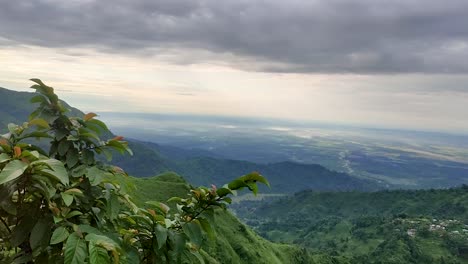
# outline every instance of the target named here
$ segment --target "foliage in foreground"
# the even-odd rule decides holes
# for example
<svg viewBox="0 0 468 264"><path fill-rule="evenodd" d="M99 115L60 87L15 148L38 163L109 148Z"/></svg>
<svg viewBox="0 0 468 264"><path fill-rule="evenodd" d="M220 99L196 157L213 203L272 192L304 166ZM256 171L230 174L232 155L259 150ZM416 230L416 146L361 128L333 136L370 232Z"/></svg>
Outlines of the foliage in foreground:
<svg viewBox="0 0 468 264"><path fill-rule="evenodd" d="M206 263L214 264L227 263L233 264L250 263L263 264L298 263L315 263L309 256L308 252L296 246L274 243L262 238L241 222L228 210L215 210L215 221L213 227L214 231L217 235L215 240L211 239L205 238L203 242L203 246L200 252L204 258ZM190 189L190 185L180 176L172 172L167 172L157 176L146 178L132 178L134 183L138 188L138 192L133 195L137 204L143 205L145 201L154 200L166 200L173 196L184 196ZM170 203L168 204L172 209L177 205Z"/></svg>
<svg viewBox="0 0 468 264"><path fill-rule="evenodd" d="M27 263L33 261L37 263L140 263L178 262L184 259L198 258L203 263L199 250L204 235L215 238L211 228L215 207L225 208L231 201L228 196L245 187L256 194L258 190L257 181L269 185L266 179L254 172L239 178L220 188L199 187L191 189L186 198L175 197L169 200L176 203L176 212L172 213L167 205L156 201L147 201L144 208L136 205L128 193L134 188L124 171L117 167L106 165L98 161L95 156L102 153L110 160L114 151L133 154L121 136L103 141L98 135L110 133L105 124L95 118L96 114L90 113L81 118L67 116L65 109L51 87L47 86L37 79L32 79L36 84L32 86L38 94L30 102L41 104L30 116L29 121L21 125L8 124L9 133L0 137L0 262ZM46 150L33 143L35 138L50 139L50 149Z"/></svg>

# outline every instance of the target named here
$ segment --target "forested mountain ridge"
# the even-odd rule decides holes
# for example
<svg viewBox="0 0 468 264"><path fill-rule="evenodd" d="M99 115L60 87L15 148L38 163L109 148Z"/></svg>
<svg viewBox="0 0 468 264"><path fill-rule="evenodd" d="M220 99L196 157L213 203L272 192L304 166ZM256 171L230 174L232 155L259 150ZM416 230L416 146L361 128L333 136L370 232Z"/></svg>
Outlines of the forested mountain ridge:
<svg viewBox="0 0 468 264"><path fill-rule="evenodd" d="M203 184L210 182L217 184L222 183L226 177L231 178L237 175L245 173L249 171L258 171L268 178L271 184L271 189L263 187L261 192L284 193L292 193L303 190L339 191L360 190L367 191L378 190L378 185L371 181L354 178L344 173L340 173L328 170L322 166L313 164L302 164L291 162L284 162L268 164L257 164L245 161L208 158L206 157L201 157L180 161L172 162L174 170L188 179L188 181L198 184Z"/></svg>
<svg viewBox="0 0 468 264"><path fill-rule="evenodd" d="M371 192L322 192L306 191L297 193L270 203L246 202L234 205L238 216L252 226L264 237L274 241L292 243L306 247L315 252L325 252L335 258L336 263L468 263L468 185L457 188L434 190L402 190Z"/></svg>
<svg viewBox="0 0 468 264"><path fill-rule="evenodd" d="M198 185L221 184L232 178L254 171L259 171L273 183L271 189L261 187L263 192L272 192L291 193L308 189L330 191L343 191L354 190L373 191L381 188L376 182L356 178L343 173L331 171L320 165L312 164L303 164L291 162L284 162L268 164L258 164L246 161L209 157L209 153L201 151L195 151L180 149L168 146L162 147L157 144L130 139L128 144L134 151L134 157L115 155L112 162L123 169L132 176L141 177L153 176L166 171L174 171L186 178L189 182ZM6 117L1 119L4 128L10 122L21 123L27 120L28 114L35 108L29 102L34 93L13 91L0 88L0 117ZM71 115L83 116L82 112L65 103L65 107L71 110Z"/></svg>

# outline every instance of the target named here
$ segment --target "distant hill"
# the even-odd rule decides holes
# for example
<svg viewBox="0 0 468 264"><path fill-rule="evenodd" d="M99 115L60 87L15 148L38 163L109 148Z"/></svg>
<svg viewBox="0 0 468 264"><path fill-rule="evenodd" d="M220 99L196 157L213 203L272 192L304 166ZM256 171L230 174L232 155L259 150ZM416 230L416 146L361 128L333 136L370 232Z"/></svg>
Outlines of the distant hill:
<svg viewBox="0 0 468 264"><path fill-rule="evenodd" d="M286 162L267 164L258 164L245 161L222 159L217 159L205 157L198 157L180 161L171 161L170 166L178 173L185 176L189 182L196 184L204 184L209 183L220 184L224 183L228 179L254 171L261 172L269 181L271 185L271 190L262 187L262 192L285 193L292 193L303 190L341 191L358 190L362 190L369 191L378 189L378 186L373 182L350 177L349 175L328 170L322 166L313 164L302 164L291 162Z"/></svg>
<svg viewBox="0 0 468 264"><path fill-rule="evenodd" d="M113 163L125 169L130 168L133 175L140 176L152 176L165 171L169 170L163 158L153 149L146 147L142 142L128 142L135 153L133 157L118 155L119 154L114 155ZM34 111L37 104L30 103L31 98L35 95L31 92L21 92L9 90L4 88L0 88L0 131L5 131L8 123L13 123L20 124L28 120L29 114ZM69 116L83 116L84 113L62 101L64 105L69 111ZM111 137L114 135L109 135L106 137Z"/></svg>
<svg viewBox="0 0 468 264"><path fill-rule="evenodd" d="M9 123L21 123L27 121L30 113L36 109L36 105L30 103L31 98L35 95L31 92L22 92L9 90L4 88L0 87L0 131L4 131L6 127ZM70 115L77 116L83 115L83 113L77 109L70 106L65 102L62 101L65 107L70 110Z"/></svg>
<svg viewBox="0 0 468 264"><path fill-rule="evenodd" d="M267 164L258 164L245 161L232 160L216 157L211 153L203 150L189 150L168 146L161 146L157 144L130 139L129 143L135 156L128 156L114 155L112 163L122 168L131 175L138 177L147 177L156 175L163 172L174 171L182 175L191 183L197 185L222 184L236 177L254 171L258 171L268 178L272 185L271 190L264 188L263 192L291 193L308 189L330 191L338 191L357 190L370 191L380 189L379 185L372 181L355 178L343 173L331 171L320 165L286 162ZM34 93L12 91L0 87L0 121L4 128L10 122L21 123L27 120L28 116L35 108L29 101ZM69 114L80 116L84 113L63 102L67 108L71 110Z"/></svg>
<svg viewBox="0 0 468 264"><path fill-rule="evenodd" d="M359 192L321 192L305 191L270 203L246 202L234 206L237 215L251 226L264 237L274 241L292 243L306 247L315 252L320 252L334 256L335 263L468 263L468 185L459 188L440 190L416 190L384 191L367 193Z"/></svg>

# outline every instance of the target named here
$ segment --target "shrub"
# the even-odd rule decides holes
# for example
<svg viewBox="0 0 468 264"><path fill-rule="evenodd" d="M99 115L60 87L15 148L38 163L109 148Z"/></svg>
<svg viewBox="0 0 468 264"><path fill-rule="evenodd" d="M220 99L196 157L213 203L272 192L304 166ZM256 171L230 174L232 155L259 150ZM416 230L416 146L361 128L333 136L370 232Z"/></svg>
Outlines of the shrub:
<svg viewBox="0 0 468 264"><path fill-rule="evenodd" d="M30 100L40 106L30 115L29 120L21 125L8 124L8 133L0 137L0 235L0 261L10 263L114 263L160 263L177 262L184 258L197 258L203 262L200 250L203 235L215 238L211 225L215 208L224 208L232 201L228 196L245 187L257 194L257 181L269 185L266 179L256 172L241 177L220 188L197 187L191 190L185 198L174 197L169 200L177 202L177 212L172 213L166 204L156 201L149 201L143 209L134 203L130 194L134 187L125 172L120 168L100 162L95 156L102 154L110 160L114 152L133 154L126 143L120 135L107 140L101 140L101 135L112 135L105 124L97 119L93 112L80 117L70 117L52 88L46 85L40 79L32 79L37 95ZM40 146L44 140L50 141L46 148ZM38 142L32 139L43 139Z"/></svg>

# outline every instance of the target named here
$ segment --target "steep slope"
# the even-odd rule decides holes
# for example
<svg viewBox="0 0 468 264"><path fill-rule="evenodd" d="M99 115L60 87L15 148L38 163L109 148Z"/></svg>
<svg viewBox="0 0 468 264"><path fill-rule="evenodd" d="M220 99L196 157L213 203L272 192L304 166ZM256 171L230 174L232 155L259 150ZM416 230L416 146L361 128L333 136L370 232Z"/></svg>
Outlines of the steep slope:
<svg viewBox="0 0 468 264"><path fill-rule="evenodd" d="M215 215L215 230L219 235L216 241L212 240L206 239L203 249L207 254L204 254L207 262L212 263L263 263L267 264L274 263L311 263L307 252L297 247L285 245L275 244L260 237L243 224L228 211L218 210ZM165 201L173 196L183 196L188 192L189 188L187 184L183 178L174 173L166 173L156 177L146 178L135 178L133 179L137 189L133 195L140 204L148 200Z"/></svg>

